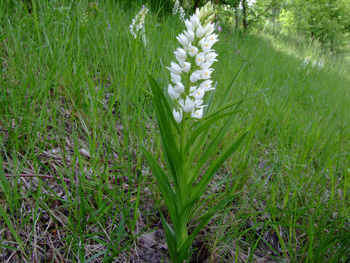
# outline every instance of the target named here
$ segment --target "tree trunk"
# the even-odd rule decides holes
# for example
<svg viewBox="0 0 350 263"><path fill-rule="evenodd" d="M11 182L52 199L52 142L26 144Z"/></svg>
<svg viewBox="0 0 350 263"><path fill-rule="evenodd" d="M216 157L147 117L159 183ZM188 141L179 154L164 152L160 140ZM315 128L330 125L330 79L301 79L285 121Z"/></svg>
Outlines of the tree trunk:
<svg viewBox="0 0 350 263"><path fill-rule="evenodd" d="M194 0L194 12L199 6L200 0Z"/></svg>
<svg viewBox="0 0 350 263"><path fill-rule="evenodd" d="M242 3L243 19L243 27L245 32L246 32L248 28L247 13L247 0L243 0Z"/></svg>

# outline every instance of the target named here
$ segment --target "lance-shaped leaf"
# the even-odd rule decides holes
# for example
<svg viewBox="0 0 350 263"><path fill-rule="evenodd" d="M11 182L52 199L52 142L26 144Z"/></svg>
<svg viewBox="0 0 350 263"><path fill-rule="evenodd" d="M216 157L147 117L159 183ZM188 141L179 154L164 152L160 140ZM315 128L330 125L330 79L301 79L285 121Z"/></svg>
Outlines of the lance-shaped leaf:
<svg viewBox="0 0 350 263"><path fill-rule="evenodd" d="M174 182L176 188L179 183L178 174L180 173L179 168L181 165L181 159L179 153L179 148L177 143L173 134L172 127L178 128L178 126L172 115L170 108L164 95L162 91L154 79L150 75L149 78L153 94L154 94L153 99L159 128L166 160L169 167L170 173L172 175Z"/></svg>
<svg viewBox="0 0 350 263"><path fill-rule="evenodd" d="M241 72L245 65L243 65L236 74L232 80L230 85L228 85L222 94L219 99L214 106L214 108L218 108L218 106L225 105L229 97L229 94L234 85L235 82L237 78Z"/></svg>
<svg viewBox="0 0 350 263"><path fill-rule="evenodd" d="M202 132L206 131L211 128L211 125L215 123L217 121L224 118L234 114L243 111L241 110L235 110L237 111L233 111L226 113L222 114L218 116L211 116L213 117L209 119L205 121L206 120L201 121L198 125L199 125L192 133L190 137L187 141L185 148L185 152L188 152L191 146ZM197 150L196 148L195 151Z"/></svg>
<svg viewBox="0 0 350 263"><path fill-rule="evenodd" d="M189 236L184 244L179 248L177 249L183 252L183 257L188 256L187 254L189 253L191 246L194 240L200 231L202 229L206 226L212 217L225 205L229 202L233 200L238 194L236 194L222 200L216 205L208 210L206 214L199 218L198 221L200 222L194 230Z"/></svg>
<svg viewBox="0 0 350 263"><path fill-rule="evenodd" d="M202 178L198 184L194 186L194 188L192 192L191 193L191 199L196 199L200 197L205 190L211 180L221 165L226 161L228 157L232 155L238 148L247 134L249 132L246 132L230 147L215 160L209 167L204 174Z"/></svg>
<svg viewBox="0 0 350 263"><path fill-rule="evenodd" d="M220 143L227 132L232 125L234 121L234 115L231 115L230 117L214 139L210 144L206 151L198 161L191 172L191 174L196 175L198 175L200 170L203 166L209 159L210 156L216 151L219 144Z"/></svg>
<svg viewBox="0 0 350 263"><path fill-rule="evenodd" d="M171 258L176 258L177 252L177 244L176 235L174 231L166 221L160 210L161 219L164 230L165 235L168 247L168 250Z"/></svg>
<svg viewBox="0 0 350 263"><path fill-rule="evenodd" d="M169 212L174 214L178 211L174 202L175 198L175 194L170 184L166 175L162 169L152 155L141 145L140 146L150 166L157 181L158 185L163 197L166 204L169 210Z"/></svg>

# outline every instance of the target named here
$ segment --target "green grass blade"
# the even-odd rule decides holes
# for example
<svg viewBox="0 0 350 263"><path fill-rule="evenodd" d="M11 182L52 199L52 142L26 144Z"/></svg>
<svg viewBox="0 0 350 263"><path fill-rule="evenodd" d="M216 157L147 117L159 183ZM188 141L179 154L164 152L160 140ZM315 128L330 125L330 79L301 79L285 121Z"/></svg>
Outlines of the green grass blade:
<svg viewBox="0 0 350 263"><path fill-rule="evenodd" d="M25 254L25 249L23 244L22 241L17 234L17 233L10 220L7 215L5 211L4 211L2 206L0 206L0 215L3 219L5 222L5 223L13 236L15 240L16 240L20 247L22 251L22 252L27 259L28 257L26 253Z"/></svg>

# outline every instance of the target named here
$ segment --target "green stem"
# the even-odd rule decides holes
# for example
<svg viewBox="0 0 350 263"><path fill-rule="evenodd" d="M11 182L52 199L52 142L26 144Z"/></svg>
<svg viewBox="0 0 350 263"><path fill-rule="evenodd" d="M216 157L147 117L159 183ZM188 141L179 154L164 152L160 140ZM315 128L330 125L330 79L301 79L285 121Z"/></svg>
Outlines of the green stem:
<svg viewBox="0 0 350 263"><path fill-rule="evenodd" d="M187 240L188 236L187 226L188 220L181 215L180 215L183 211L184 207L186 207L187 203L187 182L186 175L187 177L186 158L187 154L184 151L186 145L187 133L187 113L184 113L183 120L181 125L180 144L180 155L182 163L181 173L179 183L179 192L181 196L178 199L178 212L179 212L178 216L179 228L176 234L177 236L177 246L178 248Z"/></svg>

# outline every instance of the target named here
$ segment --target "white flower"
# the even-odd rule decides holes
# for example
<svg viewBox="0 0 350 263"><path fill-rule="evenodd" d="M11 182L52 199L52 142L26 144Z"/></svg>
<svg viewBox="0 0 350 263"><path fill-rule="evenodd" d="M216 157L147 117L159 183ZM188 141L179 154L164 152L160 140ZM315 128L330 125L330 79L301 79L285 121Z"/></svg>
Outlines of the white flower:
<svg viewBox="0 0 350 263"><path fill-rule="evenodd" d="M192 112L191 117L201 119L203 115L203 107L199 108L201 109Z"/></svg>
<svg viewBox="0 0 350 263"><path fill-rule="evenodd" d="M198 52L198 48L194 46L193 47L190 43L188 47L188 52L191 57L195 56Z"/></svg>
<svg viewBox="0 0 350 263"><path fill-rule="evenodd" d="M178 48L174 53L176 57L176 58L178 61L182 61L186 59L186 53L184 49L180 48Z"/></svg>
<svg viewBox="0 0 350 263"><path fill-rule="evenodd" d="M211 85L213 81L209 79L201 83L199 87L205 89L203 90L207 91L215 89L211 87Z"/></svg>
<svg viewBox="0 0 350 263"><path fill-rule="evenodd" d="M180 94L176 92L175 91L173 87L171 87L173 86L169 84L168 87L168 93L170 97L170 98L174 100L179 98Z"/></svg>
<svg viewBox="0 0 350 263"><path fill-rule="evenodd" d="M202 45L206 40L205 36L203 39L202 37L198 43L200 45Z"/></svg>
<svg viewBox="0 0 350 263"><path fill-rule="evenodd" d="M197 101L201 100L204 96L205 94L205 90L203 88L199 88L195 90L190 94L190 95L195 98L196 102Z"/></svg>
<svg viewBox="0 0 350 263"><path fill-rule="evenodd" d="M203 104L203 100L201 99L199 100L195 100L194 104L195 108L196 108L202 105Z"/></svg>
<svg viewBox="0 0 350 263"><path fill-rule="evenodd" d="M210 23L209 23L204 27L205 35L208 36L214 31L214 24Z"/></svg>
<svg viewBox="0 0 350 263"><path fill-rule="evenodd" d="M190 89L190 93L193 93L197 88L197 86L191 86Z"/></svg>
<svg viewBox="0 0 350 263"><path fill-rule="evenodd" d="M180 4L178 0L176 0L174 4L173 10L173 14L176 15L178 12L179 14L180 20L184 21L185 17L185 13L184 9L180 6Z"/></svg>
<svg viewBox="0 0 350 263"><path fill-rule="evenodd" d="M201 46L203 52L207 52L210 51L211 47L212 47L213 43L206 41L202 43Z"/></svg>
<svg viewBox="0 0 350 263"><path fill-rule="evenodd" d="M200 38L204 35L205 31L204 33L204 28L201 26L199 26L196 31L196 35L199 39Z"/></svg>
<svg viewBox="0 0 350 263"><path fill-rule="evenodd" d="M189 31L184 32L185 35L190 42L194 41L195 37L195 35L193 31L187 30Z"/></svg>
<svg viewBox="0 0 350 263"><path fill-rule="evenodd" d="M205 62L201 64L200 67L202 70L209 69L210 67L213 63L214 62Z"/></svg>
<svg viewBox="0 0 350 263"><path fill-rule="evenodd" d="M176 37L179 42L185 47L187 47L188 43L189 45L189 40L187 38L184 34L180 34L180 35Z"/></svg>
<svg viewBox="0 0 350 263"><path fill-rule="evenodd" d="M182 76L171 73L171 79L173 83L176 83L181 81L181 77Z"/></svg>
<svg viewBox="0 0 350 263"><path fill-rule="evenodd" d="M190 81L193 83L197 81L201 78L201 70L196 70L198 71L193 72L190 77Z"/></svg>
<svg viewBox="0 0 350 263"><path fill-rule="evenodd" d="M205 61L210 62L218 61L215 59L218 55L214 52L210 52L206 54L205 57Z"/></svg>
<svg viewBox="0 0 350 263"><path fill-rule="evenodd" d="M189 72L191 68L191 63L187 62L180 62L181 67L183 72Z"/></svg>
<svg viewBox="0 0 350 263"><path fill-rule="evenodd" d="M199 66L204 63L205 59L205 54L203 53L198 53L196 56L196 62L197 66Z"/></svg>
<svg viewBox="0 0 350 263"><path fill-rule="evenodd" d="M178 111L174 108L172 112L173 112L174 119L175 119L177 123L179 123L183 120L182 119L183 114L181 109Z"/></svg>
<svg viewBox="0 0 350 263"><path fill-rule="evenodd" d="M174 91L180 94L184 92L184 85L180 82L176 82L174 87Z"/></svg>
<svg viewBox="0 0 350 263"><path fill-rule="evenodd" d="M206 70L202 70L201 73L200 77L205 80L210 78L211 74L213 71L213 69L204 69Z"/></svg>
<svg viewBox="0 0 350 263"><path fill-rule="evenodd" d="M173 62L171 62L171 68L167 67L167 70L168 68L171 72L172 73L176 75L180 75L182 70L181 69L181 68L177 63Z"/></svg>
<svg viewBox="0 0 350 263"><path fill-rule="evenodd" d="M183 111L188 112L186 113L191 112L192 112L194 108L194 101L192 100L187 96L185 101L183 105L181 105L183 109Z"/></svg>
<svg viewBox="0 0 350 263"><path fill-rule="evenodd" d="M187 18L185 21L186 28L190 31L194 31L193 32L195 31L195 27Z"/></svg>
<svg viewBox="0 0 350 263"><path fill-rule="evenodd" d="M200 25L200 21L199 17L195 14L190 17L190 21L194 27L198 28Z"/></svg>
<svg viewBox="0 0 350 263"><path fill-rule="evenodd" d="M213 44L217 42L218 42L218 35L216 34L212 34L206 37L206 41L207 41Z"/></svg>

